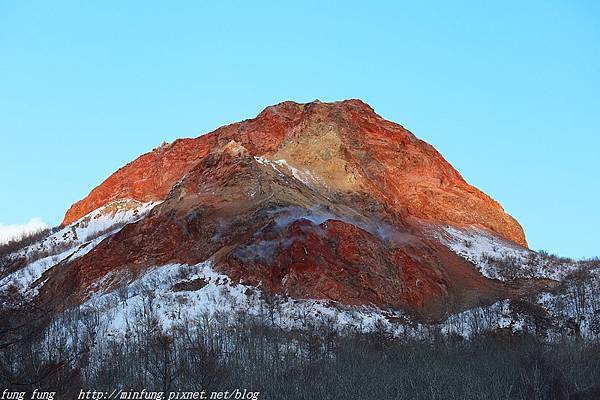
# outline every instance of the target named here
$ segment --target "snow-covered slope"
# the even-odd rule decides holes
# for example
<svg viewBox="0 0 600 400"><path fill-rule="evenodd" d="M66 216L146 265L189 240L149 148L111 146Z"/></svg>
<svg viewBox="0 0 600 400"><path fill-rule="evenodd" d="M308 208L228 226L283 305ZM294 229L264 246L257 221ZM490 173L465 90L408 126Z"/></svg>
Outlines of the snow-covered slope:
<svg viewBox="0 0 600 400"><path fill-rule="evenodd" d="M569 261L528 250L476 227L460 228L447 226L436 233L438 239L456 253L467 260L486 277L509 283L514 279L529 278L543 278L561 281L559 289L532 295L526 310L521 303L506 299L449 316L438 324L427 324L415 321L402 312L366 306L347 306L334 302L309 299L292 299L284 295L266 296L260 288L235 283L228 277L215 271L210 260L196 265L173 264L151 267L138 276L132 276L124 270L110 273L89 287L90 298L80 307L83 312L96 315L104 333L112 336L127 335L136 324L151 317L164 331L191 323L214 320L234 326L240 318L252 318L278 328L289 330L322 325L341 331L366 332L385 332L393 336L429 337L436 334L470 337L487 330L506 329L516 332L544 331L550 338L570 333L592 338L600 329L600 269L589 263ZM66 260L73 260L87 253L103 240L120 230L123 226L143 218L156 204L126 200L112 203L93 212L36 243L12 255L12 260L25 259L25 265L0 277L0 291L17 289L26 301L36 295L41 284L40 279L44 272ZM588 274L580 280L577 274ZM531 312L541 314L533 319Z"/></svg>
<svg viewBox="0 0 600 400"><path fill-rule="evenodd" d="M562 262L551 262L544 254L540 254L517 245L476 227L462 228L447 226L437 235L439 240L456 253L471 263L486 277L503 281L508 281L519 278L545 278L559 281L570 273L574 272L577 268L576 264L569 260Z"/></svg>
<svg viewBox="0 0 600 400"><path fill-rule="evenodd" d="M142 203L132 200L120 200L101 207L73 223L68 225L39 241L9 256L8 260L16 264L18 268L12 268L8 265L5 270L0 271L0 291L16 289L23 294L26 299L36 295L40 283L37 281L45 271L65 260L73 260L84 255L107 237L115 233L125 225L139 220L154 207L157 203Z"/></svg>
<svg viewBox="0 0 600 400"><path fill-rule="evenodd" d="M460 228L447 226L436 233L437 238L454 252L468 261L483 275L488 278L502 281L508 284L517 279L548 279L556 281L555 285L538 293L532 293L520 300L502 300L490 306L477 308L450 316L442 326L443 332L447 334L457 334L468 337L475 333L492 329L508 329L514 332L527 332L552 338L568 335L585 337L590 339L600 337L600 260L574 260L558 257L542 252L535 252L521 247L476 227Z"/></svg>
<svg viewBox="0 0 600 400"><path fill-rule="evenodd" d="M600 332L600 269L591 269L592 278L581 283L569 278L561 291L536 294L528 304L507 299L485 306L478 307L451 315L437 325L413 321L410 316L399 311L383 310L375 307L351 306L325 301L291 299L283 296L266 297L259 289L233 282L228 277L213 270L211 261L194 265L171 264L152 268L131 283L128 276L109 275L92 287L95 292L81 307L82 313L95 315L104 334L112 336L129 335L138 326L151 320L164 332L187 325L195 325L216 322L235 327L241 318L254 320L279 329L290 330L321 326L340 332L378 332L398 337L430 338L435 335L456 335L466 338L488 331L507 330L517 334L526 332L544 336L551 340L566 336L596 337ZM127 283L117 290L106 290L116 282ZM576 298L575 293L582 293L583 298Z"/></svg>
<svg viewBox="0 0 600 400"><path fill-rule="evenodd" d="M132 325L149 316L156 318L162 329L167 330L184 323L193 323L203 319L215 319L234 325L238 317L257 318L271 325L284 329L298 329L312 325L325 324L334 329L352 329L364 332L372 331L389 324L388 317L401 317L399 312L388 312L370 307L347 307L329 302L312 300L296 300L280 296L266 297L259 289L241 284L233 284L230 278L213 270L211 262L206 262L195 265L172 264L151 268L142 276L114 291L104 291L116 281L127 282L128 276L108 275L91 288L97 291L82 306L82 310L94 310L99 312L103 325L111 335L126 334Z"/></svg>
<svg viewBox="0 0 600 400"><path fill-rule="evenodd" d="M487 331L506 330L516 333L527 332L545 336L550 339L576 335L591 339L600 334L600 269L596 264L569 262L524 249L475 228L457 228L447 227L440 236L451 249L468 260L487 277L508 282L514 278L539 277L562 280L558 289L534 294L524 301L507 299L450 315L436 325L413 320L411 316L397 310L386 310L370 306L347 306L334 302L309 299L292 299L284 295L266 296L261 289L234 282L228 277L214 270L210 261L194 265L172 264L151 267L136 277L126 270L111 272L89 287L89 299L79 307L83 315L92 315L101 334L113 337L131 334L141 324L150 321L164 331L186 326L216 322L235 327L241 318L249 318L279 329L289 330L323 326L341 332L379 332L399 337L431 338L436 335L457 335L467 338ZM98 210L35 245L42 249L49 241L60 242L58 238L78 236L75 244L61 253L39 259L0 279L0 288L4 289L14 284L28 298L34 295L42 283L38 281L43 272L66 259L79 257L122 227L124 223L136 221L152 208L152 204L139 204L133 207L113 204L112 211ZM82 320L80 329L86 329ZM512 263L510 271L505 270Z"/></svg>

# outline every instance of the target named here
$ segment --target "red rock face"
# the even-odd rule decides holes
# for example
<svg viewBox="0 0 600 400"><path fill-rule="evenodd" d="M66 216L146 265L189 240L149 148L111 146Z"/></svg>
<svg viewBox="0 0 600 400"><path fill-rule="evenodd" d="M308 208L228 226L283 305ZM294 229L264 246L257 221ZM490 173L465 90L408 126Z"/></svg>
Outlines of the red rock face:
<svg viewBox="0 0 600 400"><path fill-rule="evenodd" d="M228 255L219 268L230 276L246 284L257 285L272 293L282 293L293 298L310 299L327 299L349 305L371 305L386 309L400 309L412 312L416 315L440 318L446 311L468 307L501 292L501 288L491 281L483 279L459 258L421 239L413 236L411 246L390 246L375 235L347 222L329 219L318 225L306 219L299 219L280 231L272 227ZM468 292L476 292L477 296L467 297Z"/></svg>
<svg viewBox="0 0 600 400"><path fill-rule="evenodd" d="M435 224L476 225L523 246L527 245L521 228L494 200L468 184L433 148L398 125L380 118L369 106L357 100L334 103L284 103L265 109L257 118L227 126L199 138L180 140L144 155L116 172L66 213L66 224L111 201L128 197L141 201L164 200L143 219L127 226L82 257L48 271L42 279L46 282L40 292L41 301L53 302L63 293L62 306L76 304L88 297L95 284L110 273L134 278L151 266L173 263L195 264L211 259L215 269L230 276L233 281L260 287L266 292L300 298L325 299L351 305L364 305L407 310L423 318L439 319L445 314L508 296L511 289L499 281L487 280L474 267L448 249L430 234Z"/></svg>
<svg viewBox="0 0 600 400"><path fill-rule="evenodd" d="M175 184L206 156L234 140L246 148L251 155L284 160L300 171L310 171L322 184L322 190L333 194L353 192L366 193L397 212L429 221L462 225L477 224L521 245L527 246L522 228L498 203L466 182L433 147L418 139L400 125L384 120L367 105L356 99L335 103L316 102L305 104L286 102L267 108L256 118L220 128L209 134L193 139L178 140L144 155L117 171L82 200L74 204L66 214L62 224L68 224L99 207L117 199L130 198L141 201L163 200Z"/></svg>
<svg viewBox="0 0 600 400"><path fill-rule="evenodd" d="M90 192L88 196L72 205L66 213L61 225L67 225L103 205L115 200L129 198L144 202L164 200L172 187L202 159L234 139L259 156L269 152L273 153L281 143L286 133L300 117L296 115L302 110L294 103L283 103L277 106L282 112L282 116L265 111L256 118L222 127L211 133L192 139L179 139L170 144L166 144L147 153L121 168Z"/></svg>

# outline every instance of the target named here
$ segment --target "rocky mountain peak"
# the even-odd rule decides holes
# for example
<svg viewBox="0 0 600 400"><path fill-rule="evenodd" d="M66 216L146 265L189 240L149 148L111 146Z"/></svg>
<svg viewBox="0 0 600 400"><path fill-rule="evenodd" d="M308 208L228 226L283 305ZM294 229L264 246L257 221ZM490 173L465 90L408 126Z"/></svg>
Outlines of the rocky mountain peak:
<svg viewBox="0 0 600 400"><path fill-rule="evenodd" d="M304 104L288 101L267 107L255 118L226 126L194 139L181 139L141 156L117 171L82 200L74 204L66 213L63 224L67 224L112 201L128 198L143 202L164 200L173 186L210 154L221 148L233 154L243 153L256 157L262 157L285 164L299 175L310 176L315 187L329 196L352 193L366 195L373 198L395 213L441 224L474 225L487 229L520 245L526 246L524 234L518 223L506 213L497 202L464 181L460 174L430 145L420 140L401 126L382 118L368 105L359 99L327 103L319 101Z"/></svg>

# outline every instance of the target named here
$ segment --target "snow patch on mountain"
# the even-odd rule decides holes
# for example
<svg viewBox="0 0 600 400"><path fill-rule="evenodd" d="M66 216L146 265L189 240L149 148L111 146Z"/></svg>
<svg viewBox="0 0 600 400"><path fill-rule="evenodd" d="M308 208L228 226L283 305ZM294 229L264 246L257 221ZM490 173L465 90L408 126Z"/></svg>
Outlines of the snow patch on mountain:
<svg viewBox="0 0 600 400"><path fill-rule="evenodd" d="M315 300L296 300L280 296L266 297L260 289L234 282L227 276L214 271L211 261L194 265L171 264L152 268L142 276L117 290L107 292L102 289L111 281L128 278L110 276L99 282L94 289L99 291L92 294L89 300L82 305L83 309L100 311L103 324L107 326L107 332L113 335L126 334L138 320L151 316L157 320L163 329L167 330L183 323L195 323L193 321L218 319L235 325L237 318L255 317L282 329L301 329L309 325L317 325L323 323L335 329L346 329L350 328L363 332L369 332L379 329L383 326L391 326L388 320L390 316L398 318L402 315L397 312L385 312L379 309L364 307L344 307L330 302ZM175 288L196 281L204 282L199 289L181 290Z"/></svg>
<svg viewBox="0 0 600 400"><path fill-rule="evenodd" d="M96 210L43 239L9 256L12 261L25 260L25 266L3 276L0 280L0 292L9 288L16 288L27 299L37 295L40 283L38 281L47 270L66 260L71 261L84 255L90 251L103 240L119 231L124 225L137 221L147 214L157 203L142 203L132 200L121 200L104 206Z"/></svg>
<svg viewBox="0 0 600 400"><path fill-rule="evenodd" d="M235 327L243 318L253 318L269 326L285 330L326 327L340 332L380 333L393 336L426 339L439 334L446 336L459 336L467 339L481 333L500 330L506 330L517 334L539 330L539 319L534 319L508 299L454 314L438 324L427 324L412 321L409 316L400 312L385 310L374 307L352 307L329 301L291 299L283 296L265 296L260 289L234 282L228 277L215 271L210 261L195 265L171 264L151 268L141 276L131 280L128 275L118 276L110 274L96 284L88 301L81 306L82 311L89 314L97 313L104 334L115 336L132 334L138 324L151 321L165 332L184 325L205 324L214 321ZM586 303L589 309L579 310L589 317L585 320L577 317L577 305L569 295L545 292L539 295L534 301L553 317L546 333L549 339L559 338L561 334L574 334L575 330L584 337L592 337L595 329L600 329L598 322L588 316L594 315L593 303ZM598 299L598 290L588 284L589 300ZM111 290L116 281L119 289ZM200 281L202 285L190 285Z"/></svg>
<svg viewBox="0 0 600 400"><path fill-rule="evenodd" d="M471 263L487 278L508 281L519 278L542 278L560 281L567 275L577 270L577 265L571 261L559 262L551 262L544 256L503 239L487 231L475 227L461 228L446 226L436 234L439 240L454 252Z"/></svg>
<svg viewBox="0 0 600 400"><path fill-rule="evenodd" d="M285 176L291 174L294 178L302 183L307 186L312 187L316 185L325 185L319 177L314 175L308 170L300 170L289 164L286 159L272 160L259 156L255 156L254 159L262 165L272 167L276 172L282 176Z"/></svg>

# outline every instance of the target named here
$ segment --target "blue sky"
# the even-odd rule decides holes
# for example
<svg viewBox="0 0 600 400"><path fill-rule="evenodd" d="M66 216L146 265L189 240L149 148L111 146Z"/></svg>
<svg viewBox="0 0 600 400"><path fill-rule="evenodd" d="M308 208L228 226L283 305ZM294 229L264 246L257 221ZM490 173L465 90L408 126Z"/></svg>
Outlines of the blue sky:
<svg viewBox="0 0 600 400"><path fill-rule="evenodd" d="M116 169L164 141L199 135L225 124L255 116L265 106L287 100L306 102L316 98L326 101L360 97L386 118L400 123L418 136L434 145L470 182L495 198L523 225L532 248L581 258L600 255L600 212L598 206L600 191L600 3L589 1L499 2L494 6L480 2L292 2L170 2L130 1L124 2L0 1L0 224L22 224L37 216L52 225L58 224L69 205L84 196Z"/></svg>

